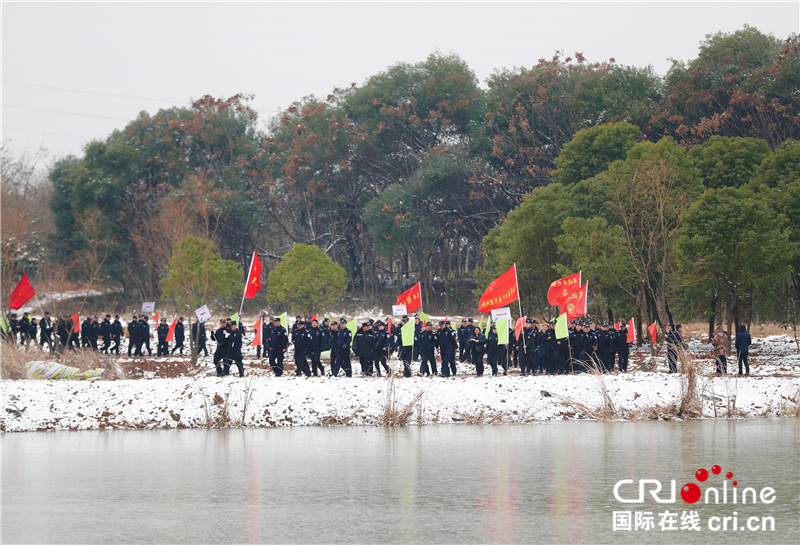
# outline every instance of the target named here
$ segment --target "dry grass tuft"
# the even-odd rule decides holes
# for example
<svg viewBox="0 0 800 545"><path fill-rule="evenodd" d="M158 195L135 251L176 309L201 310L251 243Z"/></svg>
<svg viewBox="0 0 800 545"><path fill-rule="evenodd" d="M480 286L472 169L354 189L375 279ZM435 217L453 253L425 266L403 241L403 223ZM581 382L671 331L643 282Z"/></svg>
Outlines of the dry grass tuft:
<svg viewBox="0 0 800 545"><path fill-rule="evenodd" d="M680 384L679 399L676 405L676 417L684 419L697 418L702 417L702 392L699 383L699 361L693 357L685 350L679 348L677 356L680 366L679 370L680 374Z"/></svg>
<svg viewBox="0 0 800 545"><path fill-rule="evenodd" d="M480 407L467 411L454 410L453 421L474 425L485 425L502 424L507 422L509 418L507 411L500 411L494 410L489 407Z"/></svg>
<svg viewBox="0 0 800 545"><path fill-rule="evenodd" d="M395 372L391 370L387 376L387 387L382 402L382 409L380 414L378 415L377 424L381 426L392 427L400 427L409 425L415 412L415 408L421 400L423 393L419 392L407 403L401 403L399 397L396 384Z"/></svg>
<svg viewBox="0 0 800 545"><path fill-rule="evenodd" d="M52 361L71 367L75 367L82 371L99 368L105 370L102 376L103 380L117 380L126 378L124 371L114 358L96 351L82 349L52 353L43 350L37 346L33 346L28 350L24 350L15 344L4 341L0 345L0 378L8 380L22 380L27 379L25 364L31 361Z"/></svg>
<svg viewBox="0 0 800 545"><path fill-rule="evenodd" d="M797 387L792 395L788 396L781 396L781 414L784 416L789 416L800 417L800 387Z"/></svg>

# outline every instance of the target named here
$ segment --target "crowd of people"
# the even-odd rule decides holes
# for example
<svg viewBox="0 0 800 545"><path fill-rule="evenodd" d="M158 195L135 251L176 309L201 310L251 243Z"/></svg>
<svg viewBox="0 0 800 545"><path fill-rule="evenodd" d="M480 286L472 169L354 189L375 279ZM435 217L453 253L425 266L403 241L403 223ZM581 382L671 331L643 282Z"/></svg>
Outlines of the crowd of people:
<svg viewBox="0 0 800 545"><path fill-rule="evenodd" d="M388 359L396 352L406 378L413 375L450 377L457 374L456 360L474 365L476 375L507 373L510 368L518 368L521 375L582 373L590 369L605 373L627 372L630 346L626 323L590 322L574 320L568 324L568 336L560 339L555 333L555 320L541 323L528 317L519 334L509 328L506 345L497 330L497 323L476 324L472 318L464 318L456 330L448 320L422 322L415 314L412 345L404 346L401 329L411 318L404 315L398 324L371 319L358 325L353 335L345 318L318 320L298 315L288 332L279 318L262 319L261 343L256 350L257 359L265 358L276 376L283 375L285 358L290 345L294 347L295 375L326 376L324 360L328 362L330 376L353 376L352 357L356 358L362 375L389 373ZM162 318L151 335L148 315L134 315L124 329L119 316L87 317L77 328L69 315L53 319L48 311L38 320L25 312L19 319L16 314L8 315L6 337L26 347L37 342L53 351L81 347L119 356L122 336L128 337L127 356L152 356L151 338L157 339L156 356L167 356L178 351L182 356L186 337L183 317L177 318L172 336L166 318ZM216 345L212 359L218 376L229 375L231 366L236 365L240 376L244 376L242 346L247 330L229 318L220 320L219 327L210 334ZM687 348L682 336L680 324L670 324L666 335L669 373L678 372L679 353ZM712 340L718 373L727 374L726 355L727 337L719 325ZM739 358L739 374L749 374L748 352L751 341L745 329L737 334L736 347ZM193 322L191 334L196 341L198 353L208 355L206 326L204 322Z"/></svg>

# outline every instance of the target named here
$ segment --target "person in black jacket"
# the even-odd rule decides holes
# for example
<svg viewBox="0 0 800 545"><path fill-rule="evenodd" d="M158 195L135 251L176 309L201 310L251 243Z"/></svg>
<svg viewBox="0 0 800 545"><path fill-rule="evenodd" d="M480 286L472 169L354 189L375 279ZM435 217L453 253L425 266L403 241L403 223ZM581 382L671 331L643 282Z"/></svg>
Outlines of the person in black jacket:
<svg viewBox="0 0 800 545"><path fill-rule="evenodd" d="M373 358L377 376L381 377L381 368L382 366L388 376L390 372L387 362L389 354L390 341L388 332L384 329L386 325L380 319L375 324L377 328L374 333Z"/></svg>
<svg viewBox="0 0 800 545"><path fill-rule="evenodd" d="M462 318L461 323L457 331L457 337L459 348L459 361L463 363L467 361L467 356L471 338L471 332L468 327L468 323L466 318Z"/></svg>
<svg viewBox="0 0 800 545"><path fill-rule="evenodd" d="M471 346L470 350L472 358L472 362L475 366L476 371L476 375L480 377L483 376L484 371L483 356L486 350L487 339L479 327L475 327L472 329L473 335L470 340Z"/></svg>
<svg viewBox="0 0 800 545"><path fill-rule="evenodd" d="M114 353L118 356L120 353L119 349L123 332L123 328L120 319L120 315L115 315L115 320L110 324L111 337L113 344L109 349L108 353Z"/></svg>
<svg viewBox="0 0 800 545"><path fill-rule="evenodd" d="M45 311L43 318L39 321L40 333L40 346L44 346L45 342L48 346L51 352L55 351L52 337L54 329L54 324L51 319L49 311Z"/></svg>
<svg viewBox="0 0 800 545"><path fill-rule="evenodd" d="M303 373L307 376L311 376L307 358L309 350L310 340L309 332L305 328L305 322L301 320L295 323L296 327L294 335L294 344L296 371L295 370L296 377Z"/></svg>
<svg viewBox="0 0 800 545"><path fill-rule="evenodd" d="M618 334L617 343L618 364L620 372L626 373L627 371L629 355L629 348L630 346L627 339L628 335L627 327L627 323L623 321L620 324L620 329Z"/></svg>
<svg viewBox="0 0 800 545"><path fill-rule="evenodd" d="M328 350L330 351L330 362L331 376L338 376L339 366L337 362L337 343L336 339L339 332L339 322L334 319L331 322L327 331Z"/></svg>
<svg viewBox="0 0 800 545"><path fill-rule="evenodd" d="M229 333L227 329L227 321L224 319L220 319L220 326L212 335L213 340L217 343L215 351L213 355L213 361L217 371L217 376L223 376L224 367L223 366L222 361L227 355Z"/></svg>
<svg viewBox="0 0 800 545"><path fill-rule="evenodd" d="M369 376L373 376L373 356L372 351L374 343L374 337L371 332L369 322L362 323L361 329L356 332L353 348L356 355L359 359L360 366L363 374Z"/></svg>
<svg viewBox="0 0 800 545"><path fill-rule="evenodd" d="M236 321L231 321L231 328L228 339L228 346L224 367L224 373L225 375L229 374L230 364L235 363L239 372L239 377L244 377L244 371L242 349L244 331L238 328L238 325Z"/></svg>
<svg viewBox="0 0 800 545"><path fill-rule="evenodd" d="M309 336L309 353L311 361L311 369L313 376L321 376L325 376L323 364L321 362L321 355L323 344L323 336L322 331L319 326L318 320L315 319L311 321L311 327L308 332Z"/></svg>
<svg viewBox="0 0 800 545"><path fill-rule="evenodd" d="M111 314L106 314L104 319L100 324L99 330L99 334L103 341L103 344L100 351L107 354L111 344Z"/></svg>
<svg viewBox="0 0 800 545"><path fill-rule="evenodd" d="M336 359L337 369L332 371L333 376L338 376L339 367L344 371L346 377L352 377L351 354L351 348L353 341L352 332L347 327L347 320L343 317L339 323L339 329L336 338Z"/></svg>
<svg viewBox="0 0 800 545"><path fill-rule="evenodd" d="M289 341L286 329L282 325L279 317L272 317L272 325L268 341L269 357L269 363L273 370L275 376L282 376L284 369L284 358L288 348Z"/></svg>
<svg viewBox="0 0 800 545"><path fill-rule="evenodd" d="M669 373L677 373L677 351L679 346L682 342L682 339L679 334L676 334L674 323L668 323L669 330L666 336L667 346L667 360L669 369Z"/></svg>
<svg viewBox="0 0 800 545"><path fill-rule="evenodd" d="M185 337L185 327L183 321L183 317L179 317L175 325L174 336L174 340L175 344L171 351L172 355L177 349L182 357L183 352Z"/></svg>
<svg viewBox="0 0 800 545"><path fill-rule="evenodd" d="M486 350L487 356L487 361L492 371L492 375L496 376L498 372L498 361L501 355L501 349L503 346L498 343L498 335L496 323L492 323L487 338Z"/></svg>
<svg viewBox="0 0 800 545"><path fill-rule="evenodd" d="M742 377L742 369L744 364L745 370L745 375L749 375L749 363L748 359L750 346L752 341L751 337L744 324L740 324L739 331L736 335L735 340L735 347L738 357L738 375Z"/></svg>
<svg viewBox="0 0 800 545"><path fill-rule="evenodd" d="M156 331L158 340L157 349L157 356L165 356L169 355L169 348L167 338L170 328L167 322L166 318L161 318L161 322L157 327L157 331Z"/></svg>
<svg viewBox="0 0 800 545"><path fill-rule="evenodd" d="M140 318L140 340L141 344L140 347L143 346L147 349L148 355L149 356L153 355L152 354L150 343L151 336L149 327L149 317L143 314ZM143 355L143 351L142 353L139 355Z"/></svg>
<svg viewBox="0 0 800 545"><path fill-rule="evenodd" d="M418 338L419 347L419 351L421 358L420 374L427 376L438 375L436 360L435 355L435 350L437 346L437 337L433 330L433 325L429 320L421 331Z"/></svg>
<svg viewBox="0 0 800 545"><path fill-rule="evenodd" d="M207 343L207 337L206 333L205 322L195 321L197 322L192 323L191 332L192 338L196 344L196 351L198 356L202 350L205 356L208 356ZM199 327L199 333L197 332Z"/></svg>

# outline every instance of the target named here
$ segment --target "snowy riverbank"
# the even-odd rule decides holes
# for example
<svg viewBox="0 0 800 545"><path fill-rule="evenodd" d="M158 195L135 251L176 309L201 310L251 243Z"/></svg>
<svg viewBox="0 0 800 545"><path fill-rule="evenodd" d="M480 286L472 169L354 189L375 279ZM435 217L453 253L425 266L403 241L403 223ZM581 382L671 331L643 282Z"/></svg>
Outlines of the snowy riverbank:
<svg viewBox="0 0 800 545"><path fill-rule="evenodd" d="M570 403L576 401L591 409L602 404L600 384L596 375L522 377L517 376L395 379L379 378L312 378L258 376L244 377L208 377L87 382L65 381L16 381L3 383L5 407L14 406L22 413L19 417L4 410L1 423L5 431L190 428L212 426L250 426L255 427L384 424L388 406L397 414L405 412L408 425L444 423L526 423L591 417ZM704 416L747 418L796 414L800 377L716 377L701 379ZM669 405L679 399L680 377L661 373L634 373L601 377L616 409L629 414L652 407ZM642 413L642 418L655 418L657 413Z"/></svg>

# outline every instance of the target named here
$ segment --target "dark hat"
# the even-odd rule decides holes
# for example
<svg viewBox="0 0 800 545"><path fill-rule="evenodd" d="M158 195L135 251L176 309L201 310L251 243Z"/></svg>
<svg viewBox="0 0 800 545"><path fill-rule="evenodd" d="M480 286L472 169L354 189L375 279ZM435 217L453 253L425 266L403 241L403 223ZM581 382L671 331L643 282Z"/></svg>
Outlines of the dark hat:
<svg viewBox="0 0 800 545"><path fill-rule="evenodd" d="M49 311L44 311L46 312L43 314L48 315L51 313Z"/></svg>
<svg viewBox="0 0 800 545"><path fill-rule="evenodd" d="M231 326L237 325L237 321L231 320Z"/></svg>
<svg viewBox="0 0 800 545"><path fill-rule="evenodd" d="M167 319L165 318L161 318L161 320L159 321L163 322L167 322Z"/></svg>
<svg viewBox="0 0 800 545"><path fill-rule="evenodd" d="M115 317L115 319L119 319L120 317L121 316L117 314L113 317Z"/></svg>
<svg viewBox="0 0 800 545"><path fill-rule="evenodd" d="M406 322L409 320L408 316L403 316L401 321Z"/></svg>
<svg viewBox="0 0 800 545"><path fill-rule="evenodd" d="M445 322L446 321L442 320L438 322L439 325L442 326L440 325L445 325Z"/></svg>
<svg viewBox="0 0 800 545"><path fill-rule="evenodd" d="M533 319L532 318L531 323L536 324L538 325L538 321L535 319Z"/></svg>
<svg viewBox="0 0 800 545"><path fill-rule="evenodd" d="M28 312L23 312L23 315L27 316L28 314ZM96 315L95 318L97 317Z"/></svg>
<svg viewBox="0 0 800 545"><path fill-rule="evenodd" d="M184 318L182 316L177 319L180 321L182 321Z"/></svg>
<svg viewBox="0 0 800 545"><path fill-rule="evenodd" d="M469 323L473 323L473 319L471 318L469 318L468 321Z"/></svg>
<svg viewBox="0 0 800 545"><path fill-rule="evenodd" d="M670 322L669 324L668 322L668 327L675 328L675 324Z"/></svg>
<svg viewBox="0 0 800 545"><path fill-rule="evenodd" d="M451 325L451 322L449 320L445 320L444 323L444 325Z"/></svg>
<svg viewBox="0 0 800 545"><path fill-rule="evenodd" d="M385 326L387 324L385 324L380 320L379 320L375 322L375 325L379 327L381 326Z"/></svg>
<svg viewBox="0 0 800 545"><path fill-rule="evenodd" d="M11 316L12 318L16 318L17 316L17 314L16 313L12 313Z"/></svg>
<svg viewBox="0 0 800 545"><path fill-rule="evenodd" d="M627 327L627 323L625 321L621 321L620 324L620 328L625 328Z"/></svg>
<svg viewBox="0 0 800 545"><path fill-rule="evenodd" d="M224 318L222 318L221 320L220 318L220 323L225 323L228 321Z"/></svg>
<svg viewBox="0 0 800 545"><path fill-rule="evenodd" d="M362 322L362 327L369 327L371 324L368 322L364 322L363 324Z"/></svg>
<svg viewBox="0 0 800 545"><path fill-rule="evenodd" d="M312 317L310 315L306 315L305 318L306 321L310 321Z"/></svg>
<svg viewBox="0 0 800 545"><path fill-rule="evenodd" d="M683 326L680 324L676 324L675 327L677 329L679 329Z"/></svg>
<svg viewBox="0 0 800 545"><path fill-rule="evenodd" d="M94 315L93 319L97 319L99 318L98 315ZM23 314L27 315L28 313L26 312Z"/></svg>
<svg viewBox="0 0 800 545"><path fill-rule="evenodd" d="M461 323L463 323L467 322L467 319L466 318L462 318Z"/></svg>
<svg viewBox="0 0 800 545"><path fill-rule="evenodd" d="M534 323L532 319L530 318L526 318L525 321L526 324L532 324Z"/></svg>
<svg viewBox="0 0 800 545"><path fill-rule="evenodd" d="M347 320L345 318L341 318L339 322L341 324L345 325L347 324Z"/></svg>
<svg viewBox="0 0 800 545"><path fill-rule="evenodd" d="M105 316L106 318L110 318L111 316L110 314L106 314Z"/></svg>
<svg viewBox="0 0 800 545"><path fill-rule="evenodd" d="M323 323L329 322L329 318L327 317L326 316L323 320Z"/></svg>

